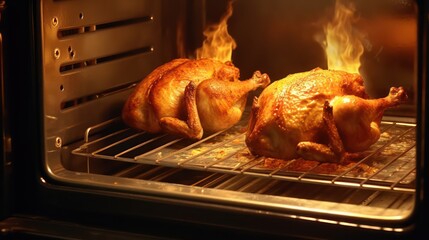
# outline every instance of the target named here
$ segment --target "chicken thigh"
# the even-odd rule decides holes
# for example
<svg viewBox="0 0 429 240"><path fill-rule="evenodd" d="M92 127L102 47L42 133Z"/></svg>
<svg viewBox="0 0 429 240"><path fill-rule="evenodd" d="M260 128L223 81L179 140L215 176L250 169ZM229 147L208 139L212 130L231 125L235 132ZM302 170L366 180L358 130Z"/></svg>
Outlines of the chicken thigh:
<svg viewBox="0 0 429 240"><path fill-rule="evenodd" d="M123 108L122 117L125 123L131 127L153 133L164 132L192 139L200 139L205 131L212 132L222 130L232 126L240 120L246 103L248 93L260 87L266 87L270 82L268 75L256 71L252 77L244 82L239 80L239 70L230 62L225 63L209 58L196 60L186 59L175 59L157 68L138 84L136 88L127 100Z"/></svg>
<svg viewBox="0 0 429 240"><path fill-rule="evenodd" d="M249 128L246 134L246 143L252 154L288 160L301 157L305 159L322 161L337 162L354 153L366 150L379 139L380 133L379 126L383 113L386 108L395 106L406 100L407 96L402 88L391 88L389 96L379 99L368 99L361 75L339 71L316 68L310 71L290 75L285 78L273 83L262 92L259 98L255 98L252 108Z"/></svg>

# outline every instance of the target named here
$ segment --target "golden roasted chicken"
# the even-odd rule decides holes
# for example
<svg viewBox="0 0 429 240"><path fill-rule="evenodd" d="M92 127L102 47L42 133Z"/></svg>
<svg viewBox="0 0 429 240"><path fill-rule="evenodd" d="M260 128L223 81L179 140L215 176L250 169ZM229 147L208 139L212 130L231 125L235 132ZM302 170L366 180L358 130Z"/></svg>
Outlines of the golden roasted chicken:
<svg viewBox="0 0 429 240"><path fill-rule="evenodd" d="M230 62L225 63L212 59L207 58L198 60L184 59L175 59L157 68L141 81L136 87L134 91L128 98L122 110L122 117L125 123L131 127L153 133L164 132L192 139L200 139L205 131L212 132L229 128L240 120L246 103L248 93L260 87L266 87L270 82L268 75L256 71L251 78L245 81L239 81L239 70Z"/></svg>
<svg viewBox="0 0 429 240"><path fill-rule="evenodd" d="M364 86L362 77L358 74L353 74L342 71L316 69L310 71L289 75L285 78L274 82L263 90L259 98L255 98L251 111L251 117L248 130L246 134L246 143L252 154L263 156L288 160L298 158L328 162L338 162L343 160L367 149L379 139L380 135L379 125L384 111L387 108L396 106L407 99L406 93L402 87L397 88L391 87L388 97L377 99L368 99Z"/></svg>

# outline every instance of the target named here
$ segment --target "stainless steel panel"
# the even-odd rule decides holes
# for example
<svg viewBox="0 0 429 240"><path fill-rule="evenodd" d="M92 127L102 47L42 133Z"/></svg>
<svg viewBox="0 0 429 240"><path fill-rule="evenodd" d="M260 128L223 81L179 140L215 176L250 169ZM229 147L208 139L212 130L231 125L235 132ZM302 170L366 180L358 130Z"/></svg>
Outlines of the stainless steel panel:
<svg viewBox="0 0 429 240"><path fill-rule="evenodd" d="M95 25L105 23L120 21L126 19L131 19L140 18L146 16L154 16L159 3L157 1L145 0L127 0L127 5L121 0L97 0L85 1L79 0L69 1L65 0L61 1L51 0L46 1L42 1L42 14L44 26L46 28L51 28L68 29L82 26Z"/></svg>
<svg viewBox="0 0 429 240"><path fill-rule="evenodd" d="M46 115L45 119L46 125L46 131L52 134L47 138L54 138L58 137L63 138L63 144L80 139L88 126L88 124L95 123L110 117L118 116L122 108L122 101L131 93L131 89L126 89L116 93L105 96L100 96L93 100L86 102L84 102L71 109L60 111L54 116ZM60 108L60 103L58 103L56 107ZM54 147L53 145L49 145L46 147Z"/></svg>
<svg viewBox="0 0 429 240"><path fill-rule="evenodd" d="M104 91L118 87L127 85L141 81L143 76L147 75L149 73L156 67L156 63L152 61L153 57L151 52L148 52L123 58L110 62L106 62L102 64L97 64L86 68L68 72L58 77L58 81L63 86L61 102L62 102L71 100L104 92ZM128 69L125 75L123 69Z"/></svg>
<svg viewBox="0 0 429 240"><path fill-rule="evenodd" d="M124 5L122 1L59 1L47 0L41 2L40 14L43 92L46 139L61 139L66 143L74 139L92 123L98 122L118 114L132 84L139 81L155 67L162 63L163 50L161 46L162 32L160 10L163 2L151 1L131 1ZM53 145L47 144L48 150Z"/></svg>
<svg viewBox="0 0 429 240"><path fill-rule="evenodd" d="M146 22L136 23L118 27L114 27L106 29L96 30L80 34L73 35L60 40L54 43L52 46L61 51L61 54L58 60L61 64L61 66L75 62L78 62L106 57L141 48L153 48L158 47L160 27L155 21L149 21ZM69 54L73 50L73 57Z"/></svg>

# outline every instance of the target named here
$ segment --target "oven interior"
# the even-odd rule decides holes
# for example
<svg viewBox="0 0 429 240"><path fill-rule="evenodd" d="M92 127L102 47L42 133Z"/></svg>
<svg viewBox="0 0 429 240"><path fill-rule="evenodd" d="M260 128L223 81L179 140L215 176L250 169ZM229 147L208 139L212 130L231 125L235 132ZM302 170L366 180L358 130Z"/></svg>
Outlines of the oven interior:
<svg viewBox="0 0 429 240"><path fill-rule="evenodd" d="M39 5L40 30L41 81L43 92L43 107L45 168L50 178L63 183L120 191L161 196L172 199L189 199L193 201L218 203L224 206L237 206L270 214L393 231L398 230L389 223L405 220L412 212L415 203L416 153L416 95L417 11L414 1L357 1L356 8L359 18L356 27L364 33L365 47L362 64L366 88L371 97L383 97L391 86L402 86L407 90L409 101L397 108L385 112L380 140L372 146L367 157L346 166L311 162L304 164L298 160L285 161L277 167L270 169L263 166L264 158L250 155L244 142L249 110L245 111L242 120L235 126L224 131L207 134L198 142L163 134L151 134L131 129L124 125L120 117L122 105L137 83L157 66L177 57L193 57L194 51L202 44L204 27L216 22L226 9L227 1L184 1L118 0L68 1L44 0ZM283 78L287 74L309 70L316 67L326 68L326 59L322 48L316 40L323 29L322 22L332 14L333 1L315 1L309 4L298 1L247 1L234 1L234 12L228 23L229 31L238 44L233 54L233 62L239 68L243 80L256 70L268 73L272 80Z"/></svg>

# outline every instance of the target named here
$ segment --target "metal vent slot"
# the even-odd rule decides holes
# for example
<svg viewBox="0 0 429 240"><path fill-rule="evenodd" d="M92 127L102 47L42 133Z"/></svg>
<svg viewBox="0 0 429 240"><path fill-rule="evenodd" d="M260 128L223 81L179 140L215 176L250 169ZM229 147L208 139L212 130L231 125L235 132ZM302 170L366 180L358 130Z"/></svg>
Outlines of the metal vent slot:
<svg viewBox="0 0 429 240"><path fill-rule="evenodd" d="M59 71L63 74L75 69L84 68L92 65L99 64L106 62L112 61L123 58L139 54L152 52L154 50L153 47L142 47L144 48L139 48L117 54L102 57L98 58L88 59L82 60L78 62L68 63L61 65ZM68 51L71 52L71 50Z"/></svg>
<svg viewBox="0 0 429 240"><path fill-rule="evenodd" d="M135 84L130 84L132 85L127 84L127 85L117 87L98 93L91 95L81 97L63 102L60 105L61 110L66 110L71 108L76 107L82 104L92 101L123 91L125 91L135 86Z"/></svg>
<svg viewBox="0 0 429 240"><path fill-rule="evenodd" d="M109 28L117 27L138 23L145 22L153 20L153 16L144 16L138 18L122 20L113 22L106 23L95 25L81 26L73 28L63 29L59 29L57 34L59 39L78 34L82 34L90 32L92 32Z"/></svg>
<svg viewBox="0 0 429 240"><path fill-rule="evenodd" d="M118 22L127 19L138 19L147 16L151 16L151 13L157 11L158 3L150 0L127 0L127 4L123 4L123 0L94 0L90 1L80 0L68 1L46 0L43 3L46 10L46 15L50 15L50 13L57 13L52 15L52 17L62 17L58 20L52 22L61 29L71 29L76 28L79 26L85 26L97 24L97 25L109 22ZM99 9L101 5L103 9Z"/></svg>
<svg viewBox="0 0 429 240"><path fill-rule="evenodd" d="M126 128L107 134L92 136L92 132L98 132L97 129L113 123L122 124L119 118L93 127L87 131L85 138L86 142L71 153L91 159L102 159L154 165L236 175L246 175L259 178L270 179L363 189L410 193L414 192L415 166L415 125L395 122L382 122L382 133L379 141L368 150L365 157L360 160L344 164L324 163L299 159L286 161L252 156L245 145L244 141L245 135L243 131L246 121L244 120L239 124L225 131L206 136L201 140L196 142L167 135L155 135ZM277 162L278 166L273 167L272 161Z"/></svg>

